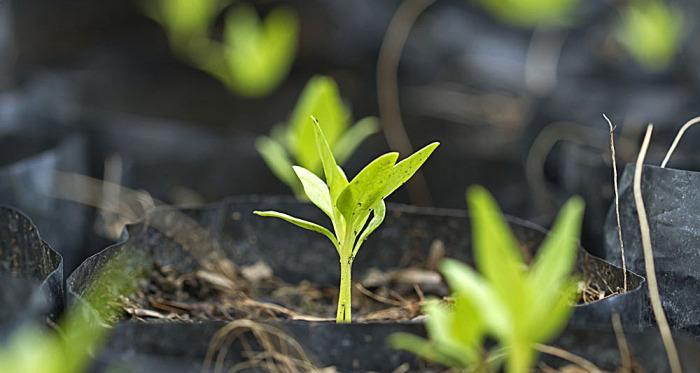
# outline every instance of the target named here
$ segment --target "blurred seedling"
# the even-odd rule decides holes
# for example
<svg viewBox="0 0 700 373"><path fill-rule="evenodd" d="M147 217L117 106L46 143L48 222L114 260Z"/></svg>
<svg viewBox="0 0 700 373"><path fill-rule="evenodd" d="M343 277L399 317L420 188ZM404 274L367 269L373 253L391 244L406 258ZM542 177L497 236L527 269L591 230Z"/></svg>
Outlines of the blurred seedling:
<svg viewBox="0 0 700 373"><path fill-rule="evenodd" d="M407 334L396 334L389 339L394 347L410 351L422 357L456 369L481 372L495 372L504 363L506 373L529 373L536 362L537 351L540 346L558 335L567 322L577 295L577 282L572 273L576 258L584 203L576 196L564 205L551 233L545 238L530 266L524 261L519 244L491 195L481 187L473 187L467 192L471 217L476 266L481 273L457 261L448 259L440 263L441 271L454 295L451 306L434 300L426 304L425 311L427 315L426 325L430 340ZM483 342L488 336L497 340L497 346L487 351Z"/></svg>
<svg viewBox="0 0 700 373"><path fill-rule="evenodd" d="M322 163L316 148L316 137L309 114L317 118L329 146L336 161L342 165L365 139L378 131L377 119L373 117L365 117L351 126L352 119L351 112L341 99L337 85L333 79L325 76L315 76L308 81L287 123L273 128L270 136L261 136L256 143L256 147L270 169L278 178L290 187L297 197L304 199L305 195L302 186L292 168L294 163L318 175L322 172Z"/></svg>
<svg viewBox="0 0 700 373"><path fill-rule="evenodd" d="M666 3L662 0L641 0L629 2L623 12L622 22L617 31L617 39L632 58L645 69L652 72L664 70L670 66L679 50L684 36L683 28L684 24L684 17L682 12L678 7Z"/></svg>
<svg viewBox="0 0 700 373"><path fill-rule="evenodd" d="M144 12L159 23L165 30L173 50L185 61L217 78L236 94L246 97L259 97L267 95L277 88L288 74L296 54L299 25L298 16L291 10L282 6L272 9L263 21L252 6L240 3L227 10L230 0L146 0L143 6ZM211 37L216 21L225 12L223 34L219 40Z"/></svg>

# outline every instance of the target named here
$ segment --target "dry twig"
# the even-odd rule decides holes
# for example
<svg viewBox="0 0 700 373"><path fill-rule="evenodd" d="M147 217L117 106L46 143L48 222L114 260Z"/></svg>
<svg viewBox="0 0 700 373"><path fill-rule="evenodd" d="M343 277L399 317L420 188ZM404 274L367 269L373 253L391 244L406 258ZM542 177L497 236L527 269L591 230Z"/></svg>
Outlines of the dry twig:
<svg viewBox="0 0 700 373"><path fill-rule="evenodd" d="M652 309L657 322L670 365L672 373L682 373L681 364L675 344L660 298L660 294L656 277L653 253L650 234L650 230L641 190L641 183L643 164L648 149L653 127L650 123L647 129L636 163L635 167L633 188L636 208L638 214L647 281Z"/></svg>

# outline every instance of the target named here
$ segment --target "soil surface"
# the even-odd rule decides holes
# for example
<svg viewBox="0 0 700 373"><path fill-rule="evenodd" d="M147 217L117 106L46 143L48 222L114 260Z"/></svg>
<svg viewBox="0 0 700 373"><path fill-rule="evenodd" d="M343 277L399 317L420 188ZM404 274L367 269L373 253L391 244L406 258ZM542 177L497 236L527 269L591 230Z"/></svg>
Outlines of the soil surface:
<svg viewBox="0 0 700 373"><path fill-rule="evenodd" d="M133 295L123 300L123 307L126 317L140 320L153 319L189 321L254 319L258 321L288 319L315 321L325 321L334 320L338 291L337 287L325 287L306 281L295 284L290 284L275 276L271 268L263 262L258 262L253 265L239 267L227 260L217 260L215 265L206 265L194 272L181 272L170 266L154 265L147 277L139 281L138 289ZM363 278L354 278L352 302L355 321L403 321L422 317L421 308L426 298L439 298L449 301L449 289L435 268L440 258L438 254L425 263L412 267L386 271L371 268ZM579 304L589 303L623 292L618 288L607 283L605 273L598 273L595 265L583 264L584 273L579 284L580 297Z"/></svg>

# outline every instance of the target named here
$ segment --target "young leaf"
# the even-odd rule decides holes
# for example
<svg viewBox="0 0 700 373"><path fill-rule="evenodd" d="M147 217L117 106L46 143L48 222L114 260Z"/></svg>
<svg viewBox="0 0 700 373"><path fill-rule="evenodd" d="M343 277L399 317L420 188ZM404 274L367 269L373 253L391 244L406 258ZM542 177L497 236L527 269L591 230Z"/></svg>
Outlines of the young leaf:
<svg viewBox="0 0 700 373"><path fill-rule="evenodd" d="M274 211L254 211L254 214L265 217L273 217L281 219L302 228L322 234L328 238L334 245L337 250L339 250L339 246L338 242L332 233L327 229L315 223L311 222L298 218L282 213Z"/></svg>
<svg viewBox="0 0 700 373"><path fill-rule="evenodd" d="M415 173L425 162L428 158L439 145L437 141L424 147L394 166L390 179L387 182L382 198L386 198L412 177Z"/></svg>
<svg viewBox="0 0 700 373"><path fill-rule="evenodd" d="M355 257L361 246L371 233L372 233L380 226L383 221L385 217L386 211L386 207L384 201L380 200L375 205L372 209L373 216L369 223L362 232L359 237L355 245L352 256Z"/></svg>
<svg viewBox="0 0 700 373"><path fill-rule="evenodd" d="M578 252L578 238L580 234L581 222L583 217L584 203L581 198L576 197L569 200L563 207L550 233L541 245L534 262L528 275L533 285L538 291L548 293L550 288L557 288L561 286L561 282L569 278Z"/></svg>
<svg viewBox="0 0 700 373"><path fill-rule="evenodd" d="M383 197L382 193L385 189L388 178L398 157L398 153L392 152L383 155L371 162L359 172L342 192L338 198L337 203L338 209L355 232L359 233L358 223L363 222L372 207Z"/></svg>
<svg viewBox="0 0 700 373"><path fill-rule="evenodd" d="M471 300L473 304L478 304L481 310L488 310L488 312L481 312L481 316L484 321L495 334L500 337L510 337L510 333L513 329L514 325L507 307L503 302L499 295L473 270L469 267L455 260L447 259L440 264L441 271L451 289L461 295L466 297Z"/></svg>
<svg viewBox="0 0 700 373"><path fill-rule="evenodd" d="M274 175L288 185L299 185L292 169L292 165L282 144L269 137L261 136L256 141L255 145L257 150Z"/></svg>
<svg viewBox="0 0 700 373"><path fill-rule="evenodd" d="M305 193L308 197L310 201L320 209L332 220L334 217L332 204L328 187L320 178L305 168L298 166L293 166L294 171L301 182Z"/></svg>
<svg viewBox="0 0 700 373"><path fill-rule="evenodd" d="M310 115L317 119L328 144L330 148L335 150L337 141L348 129L350 114L341 99L338 87L333 79L323 76L314 76L308 82L291 116L289 123L289 129L291 138L290 145L290 150L300 165L315 172L320 168L321 164L317 152L313 151L315 147L315 131L311 123ZM337 162L342 163L344 159Z"/></svg>
<svg viewBox="0 0 700 373"><path fill-rule="evenodd" d="M330 147L324 135L319 123L315 117L311 116L314 130L317 150L320 156L327 184L328 184L331 196L331 200L335 202L342 191L347 187L348 183L347 179L342 171L336 162Z"/></svg>
<svg viewBox="0 0 700 373"><path fill-rule="evenodd" d="M446 366L455 367L462 367L463 365L462 361L451 357L438 350L438 345L422 338L408 333L394 333L387 339L392 348L407 351L427 360L436 362Z"/></svg>
<svg viewBox="0 0 700 373"><path fill-rule="evenodd" d="M546 341L559 334L566 324L573 310L573 304L575 304L577 294L578 282L567 278L556 290L556 292L551 292L549 297L538 296L533 300L528 317L530 321L528 329L528 339L531 341ZM542 320L548 320L545 322L539 322Z"/></svg>
<svg viewBox="0 0 700 373"><path fill-rule="evenodd" d="M359 121L353 126L348 129L338 140L334 149L334 154L336 159L340 164L344 163L361 143L368 137L378 131L379 127L377 118L371 117L366 117Z"/></svg>
<svg viewBox="0 0 700 373"><path fill-rule="evenodd" d="M497 292L506 296L505 300L516 306L522 306L521 301L526 295L522 287L525 268L523 258L519 249L520 245L515 238L492 196L483 187L475 186L468 189L468 203L471 215L473 240L476 264L482 274L493 286Z"/></svg>

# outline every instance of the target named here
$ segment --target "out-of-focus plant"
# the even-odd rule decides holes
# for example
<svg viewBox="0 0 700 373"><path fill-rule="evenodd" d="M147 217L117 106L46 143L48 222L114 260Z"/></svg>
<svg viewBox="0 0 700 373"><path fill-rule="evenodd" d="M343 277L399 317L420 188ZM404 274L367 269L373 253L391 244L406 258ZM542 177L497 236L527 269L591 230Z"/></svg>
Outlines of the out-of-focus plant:
<svg viewBox="0 0 700 373"><path fill-rule="evenodd" d="M475 0L487 11L504 22L515 26L526 27L532 27L541 26L545 27L556 26L562 26L571 23L573 14L579 4L579 0Z"/></svg>
<svg viewBox="0 0 700 373"><path fill-rule="evenodd" d="M317 118L327 142L337 162L342 165L365 139L378 130L377 120L373 117L365 117L351 126L352 119L350 111L343 103L334 79L323 76L317 76L310 79L303 91L286 125L279 125L274 128L269 136L263 136L257 139L256 147L268 166L277 177L291 188L297 197L304 198L303 188L291 166L296 164L318 175L322 172L322 163L316 148L314 128L311 122L310 115Z"/></svg>
<svg viewBox="0 0 700 373"><path fill-rule="evenodd" d="M351 322L351 280L352 264L362 244L383 222L386 210L384 200L412 177L437 147L440 143L431 143L400 162L396 163L398 156L397 152L387 153L377 158L364 167L352 180L348 180L342 168L337 164L322 130L316 119L312 117L312 123L307 125L313 129L315 138L315 147L321 160L325 178L325 182L309 170L295 165L293 170L299 179L309 200L330 218L333 232L318 224L275 211L254 211L256 215L278 218L302 228L322 234L330 240L339 256L341 278L336 317L336 322L341 323Z"/></svg>
<svg viewBox="0 0 700 373"><path fill-rule="evenodd" d="M123 255L117 255L105 265L96 277L92 285L83 296L84 301L77 302L64 315L58 326L60 333L43 329L34 325L24 326L11 336L5 345L0 348L0 372L27 373L77 373L86 371L89 366L91 355L105 342L109 332L108 325L118 317L121 308L119 304L113 300L131 293L135 288L138 276L124 271L127 261L134 259Z"/></svg>
<svg viewBox="0 0 700 373"><path fill-rule="evenodd" d="M665 69L671 64L681 45L684 36L683 29L684 19L682 11L677 7L660 0L639 0L630 2L624 11L622 23L617 32L617 38L630 55L644 68L650 71L660 71Z"/></svg>
<svg viewBox="0 0 700 373"><path fill-rule="evenodd" d="M565 204L551 232L543 242L532 264L528 266L523 257L519 244L490 194L480 186L469 189L468 202L472 219L472 230L476 264L480 274L473 269L455 260L446 260L441 263L441 270L454 294L454 305L450 307L430 302L424 311L428 314L427 327L431 340L427 341L412 335L400 334L393 336L390 341L395 347L408 350L427 358L455 368L479 371L493 371L503 358L508 373L529 373L536 360L536 344L547 342L558 334L565 325L572 311L578 283L572 275L577 251L583 208L582 199L575 197ZM482 345L485 335L495 337L498 347L488 353L484 352Z"/></svg>
<svg viewBox="0 0 700 373"><path fill-rule="evenodd" d="M260 97L269 94L281 83L288 74L296 54L299 25L298 18L294 12L284 7L274 8L262 21L253 6L245 4L238 4L226 12L222 40L215 40L209 36L218 17L232 0L147 0L144 5L145 13L162 25L166 32L173 49L182 59L217 78L235 93L247 97Z"/></svg>

